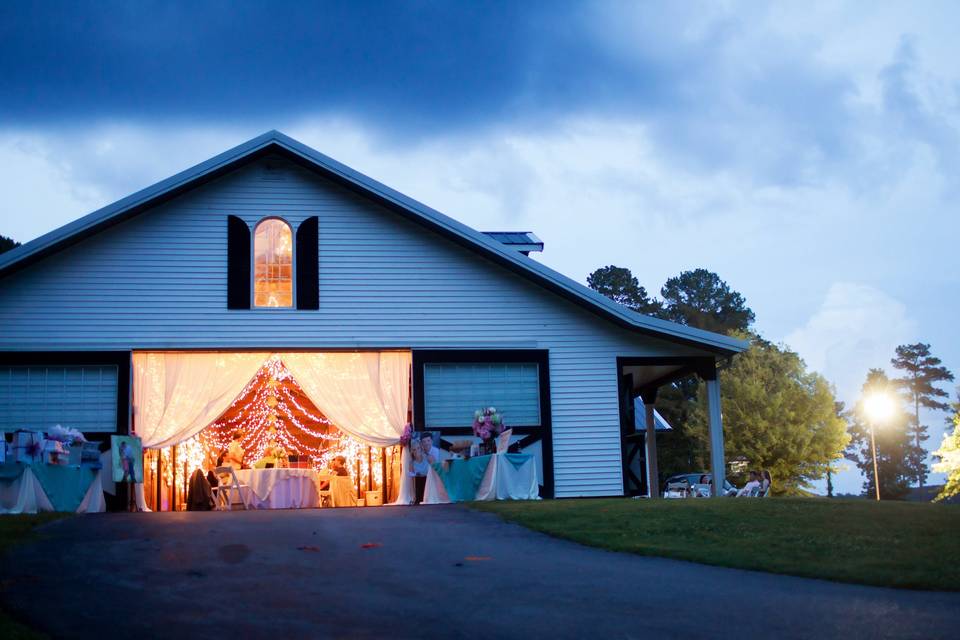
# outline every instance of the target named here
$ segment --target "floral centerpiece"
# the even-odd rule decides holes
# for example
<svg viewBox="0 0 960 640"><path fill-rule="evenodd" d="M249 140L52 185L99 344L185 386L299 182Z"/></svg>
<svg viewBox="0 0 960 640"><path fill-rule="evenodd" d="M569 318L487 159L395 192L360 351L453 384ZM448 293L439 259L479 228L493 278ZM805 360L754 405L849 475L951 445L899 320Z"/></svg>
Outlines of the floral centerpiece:
<svg viewBox="0 0 960 640"><path fill-rule="evenodd" d="M476 411L474 415L473 428L473 434L481 440L481 453L491 453L496 451L495 439L506 429L502 415L497 411L495 407L487 407Z"/></svg>
<svg viewBox="0 0 960 640"><path fill-rule="evenodd" d="M62 425L56 424L47 432L47 439L59 442L67 446L85 443L86 439L80 431L75 428L60 426Z"/></svg>
<svg viewBox="0 0 960 640"><path fill-rule="evenodd" d="M412 425L408 422L404 427L404 428L399 441L401 447L409 447L412 439Z"/></svg>

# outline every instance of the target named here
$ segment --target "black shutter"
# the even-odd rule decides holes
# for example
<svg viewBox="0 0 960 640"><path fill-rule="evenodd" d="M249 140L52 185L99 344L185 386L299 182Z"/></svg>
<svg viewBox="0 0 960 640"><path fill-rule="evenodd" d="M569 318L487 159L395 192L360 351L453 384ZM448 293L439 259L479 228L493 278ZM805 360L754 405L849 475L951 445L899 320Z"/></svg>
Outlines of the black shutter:
<svg viewBox="0 0 960 640"><path fill-rule="evenodd" d="M231 215L228 217L227 268L227 309L249 309L251 305L250 296L251 279L250 275L251 253L251 243L250 230L246 223L239 217Z"/></svg>
<svg viewBox="0 0 960 640"><path fill-rule="evenodd" d="M296 235L296 309L313 310L319 309L319 279L318 240L318 217L314 216L304 220L298 227Z"/></svg>

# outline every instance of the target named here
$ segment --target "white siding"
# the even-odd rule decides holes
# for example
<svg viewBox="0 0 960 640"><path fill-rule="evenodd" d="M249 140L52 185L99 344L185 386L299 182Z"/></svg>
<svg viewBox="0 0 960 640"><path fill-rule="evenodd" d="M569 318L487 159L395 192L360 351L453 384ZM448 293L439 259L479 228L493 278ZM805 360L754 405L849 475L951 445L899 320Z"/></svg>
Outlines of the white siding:
<svg viewBox="0 0 960 640"><path fill-rule="evenodd" d="M298 348L400 347L549 348L556 496L622 494L616 356L695 355L692 349L628 332L459 246L293 164L267 178L261 165L255 163L47 258L0 281L0 350L223 348L235 347ZM261 216L280 215L296 226L307 216L319 215L320 310L226 310L226 216L239 214L252 226Z"/></svg>

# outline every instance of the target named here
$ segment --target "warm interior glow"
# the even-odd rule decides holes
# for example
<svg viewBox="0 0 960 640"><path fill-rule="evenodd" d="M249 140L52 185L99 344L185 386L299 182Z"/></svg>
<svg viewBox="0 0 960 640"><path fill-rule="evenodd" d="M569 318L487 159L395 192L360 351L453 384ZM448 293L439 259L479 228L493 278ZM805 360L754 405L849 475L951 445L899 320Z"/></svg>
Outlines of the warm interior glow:
<svg viewBox="0 0 960 640"><path fill-rule="evenodd" d="M292 248L292 234L290 226L280 219L267 219L257 225L254 236L254 307L293 307Z"/></svg>
<svg viewBox="0 0 960 640"><path fill-rule="evenodd" d="M888 393L878 392L873 392L865 398L863 403L864 409L868 417L875 422L881 423L887 420L893 413L895 406L893 400Z"/></svg>

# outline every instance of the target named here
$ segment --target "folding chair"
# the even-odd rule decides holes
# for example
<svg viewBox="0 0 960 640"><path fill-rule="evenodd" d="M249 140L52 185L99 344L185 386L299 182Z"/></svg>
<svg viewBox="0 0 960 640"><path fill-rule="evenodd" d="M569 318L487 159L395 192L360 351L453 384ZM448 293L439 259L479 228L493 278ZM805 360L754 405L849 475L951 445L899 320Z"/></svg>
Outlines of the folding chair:
<svg viewBox="0 0 960 640"><path fill-rule="evenodd" d="M318 473L316 477L315 482L319 499L319 506L322 507L327 506L334 507L333 491L333 474ZM319 489L323 482L327 482L327 487L324 489Z"/></svg>
<svg viewBox="0 0 960 640"><path fill-rule="evenodd" d="M217 489L217 510L232 510L233 496L234 490L245 510L250 509L249 498L250 490L249 485L241 484L238 479L232 466L225 467L218 467L214 470L218 477L229 476L230 481L225 483L223 481Z"/></svg>

